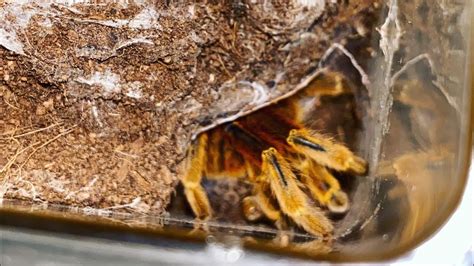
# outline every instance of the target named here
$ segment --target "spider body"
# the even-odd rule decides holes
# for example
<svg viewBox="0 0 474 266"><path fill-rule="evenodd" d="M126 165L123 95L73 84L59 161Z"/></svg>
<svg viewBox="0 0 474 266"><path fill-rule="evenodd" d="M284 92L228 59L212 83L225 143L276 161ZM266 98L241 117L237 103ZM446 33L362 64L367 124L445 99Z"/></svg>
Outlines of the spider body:
<svg viewBox="0 0 474 266"><path fill-rule="evenodd" d="M187 171L182 180L186 197L196 217L204 220L213 216L209 201L201 183L203 177L211 178L232 177L247 179L253 186L252 195L243 199L243 214L249 222L265 218L275 222L278 228L283 226L285 216L307 232L317 237L332 238L333 224L324 213L325 209L333 213L345 213L349 207L348 195L342 190L338 180L332 174L332 170L361 175L366 172L366 162L329 136L312 131L307 125L311 118L307 116L315 106L317 99L323 95L339 95L349 90L340 75L336 73L329 73L315 79L307 88L290 97L279 102L200 134L189 149L187 163Z"/></svg>

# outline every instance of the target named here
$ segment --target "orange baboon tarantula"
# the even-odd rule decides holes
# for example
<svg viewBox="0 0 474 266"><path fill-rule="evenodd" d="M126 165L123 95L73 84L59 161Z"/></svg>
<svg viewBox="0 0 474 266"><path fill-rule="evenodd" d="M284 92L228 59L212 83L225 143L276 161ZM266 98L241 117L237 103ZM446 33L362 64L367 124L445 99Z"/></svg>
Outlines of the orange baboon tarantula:
<svg viewBox="0 0 474 266"><path fill-rule="evenodd" d="M366 162L352 153L348 148L329 137L310 130L303 124L316 95L338 95L348 90L347 85L339 74L331 72L317 78L303 90L293 96L243 117L200 134L189 149L186 167L187 171L182 180L186 198L197 218L206 219L212 216L212 212L208 198L201 184L202 177L214 178L221 177L246 177L253 185L253 194L245 198L243 204L244 215L248 221L258 220L262 215L280 225L284 214L288 216L292 221L312 235L323 237L330 237L334 226L320 208L314 205L310 197L323 208L335 213L345 212L349 207L348 195L341 190L339 182L328 169L362 175L367 171ZM309 190L309 196L302 190Z"/></svg>

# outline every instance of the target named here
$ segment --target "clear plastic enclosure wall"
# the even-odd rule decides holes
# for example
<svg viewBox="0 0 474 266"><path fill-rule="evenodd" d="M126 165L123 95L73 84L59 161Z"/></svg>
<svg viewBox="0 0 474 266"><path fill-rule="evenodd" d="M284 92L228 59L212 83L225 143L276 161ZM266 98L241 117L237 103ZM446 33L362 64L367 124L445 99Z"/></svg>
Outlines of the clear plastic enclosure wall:
<svg viewBox="0 0 474 266"><path fill-rule="evenodd" d="M366 133L366 142L361 146L370 147L367 151L371 168L369 179L360 182L354 196L357 207L351 209L341 230L360 230L362 237L352 243L348 242L342 249L347 251L349 256L363 258L369 254L376 257L393 252L406 251L435 232L455 210L464 189L470 152L470 114L471 94L469 60L471 9L469 1L462 4L451 1L431 1L442 6L443 12L430 17L422 13L416 1L402 1L392 0L383 23L380 28L381 37L378 41L385 55L372 63L371 80L376 81L371 85L373 100L372 110L376 115ZM436 23L441 17L463 9L459 20L449 25L449 31L457 29L461 35L449 40L455 46L444 46L437 35L442 27ZM412 26L423 24L422 30Z"/></svg>
<svg viewBox="0 0 474 266"><path fill-rule="evenodd" d="M231 244L275 250L326 259L343 261L384 259L407 252L427 238L443 225L455 209L462 195L466 179L470 148L470 131L471 95L469 63L471 22L471 3L467 0L391 0L386 2L378 20L377 31L372 42L381 51L379 56L364 64L367 68L362 70L342 48L340 54L350 59L361 75L370 100L363 121L363 132L359 133L356 152L368 161L369 169L367 176L357 178L349 194L351 206L347 214L335 223L335 240L332 248L335 252L320 255L317 244L300 242L294 243L273 242L268 235L273 236L280 234L276 229L267 227L241 226L211 221L203 226L220 241L232 240ZM72 220L87 216L87 222L104 224L115 219L125 223L127 228L144 228L152 232L186 231L180 237L187 236L198 223L190 213L170 211L170 216L162 217L142 215L132 216L108 215L107 219L100 220L101 213L84 210L71 215ZM3 204L4 210L42 210L42 204L17 204L4 199ZM120 49L136 44L131 42L123 44L105 58L95 59L106 61L120 54ZM72 208L48 206L66 217ZM121 25L124 21L118 20L100 26ZM150 40L138 37L135 41L149 45ZM80 15L80 11L70 8L70 16ZM145 20L136 20L137 28L150 29L140 24ZM96 75L83 82L85 84L103 76ZM173 202L174 207L186 206L185 202ZM117 75L111 75L107 82L117 80ZM197 238L204 241L206 233L200 233ZM163 66L170 63L161 58ZM178 107L182 109L193 109L188 106ZM87 53L96 49L88 47ZM19 47L9 46L12 51Z"/></svg>

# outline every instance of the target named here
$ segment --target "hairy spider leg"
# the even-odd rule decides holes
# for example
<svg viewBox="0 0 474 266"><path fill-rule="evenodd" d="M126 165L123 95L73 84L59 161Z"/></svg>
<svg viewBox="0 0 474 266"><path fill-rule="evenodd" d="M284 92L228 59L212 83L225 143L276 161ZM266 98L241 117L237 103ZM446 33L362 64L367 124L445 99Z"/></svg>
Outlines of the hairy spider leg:
<svg viewBox="0 0 474 266"><path fill-rule="evenodd" d="M306 129L301 129L297 130L291 130L287 140L288 144L301 154L304 154L319 164L338 171L349 172L359 175L365 174L367 170L367 164L363 159L353 154L348 148L341 144L337 143L330 138L318 133L312 132Z"/></svg>
<svg viewBox="0 0 474 266"><path fill-rule="evenodd" d="M208 198L204 189L201 184L201 180L204 175L208 157L207 158L208 135L205 133L199 135L191 147L188 154L186 164L186 172L182 180L183 185L186 198L196 217L203 219L211 218L212 212Z"/></svg>
<svg viewBox="0 0 474 266"><path fill-rule="evenodd" d="M264 216L272 221L277 222L282 219L281 213L275 206L271 199L268 195L271 195L271 191L268 183L260 181L254 184L254 191L252 196L245 197L243 201L243 209L244 215L248 221L255 221L260 219ZM262 177L259 177L260 180Z"/></svg>
<svg viewBox="0 0 474 266"><path fill-rule="evenodd" d="M343 213L347 211L349 207L349 200L347 194L341 190L338 180L329 172L327 168L316 163L310 159L304 159L298 168L300 170L301 174L300 180L310 192L314 199L315 199L323 206L327 207L332 213Z"/></svg>
<svg viewBox="0 0 474 266"><path fill-rule="evenodd" d="M312 235L324 237L329 235L333 231L333 227L330 221L319 208L313 206L307 196L300 188L300 184L291 168L289 164L275 148L270 148L262 152L262 176L266 178L270 184L271 189L283 213L290 217L295 223L303 228L307 232L311 233Z"/></svg>

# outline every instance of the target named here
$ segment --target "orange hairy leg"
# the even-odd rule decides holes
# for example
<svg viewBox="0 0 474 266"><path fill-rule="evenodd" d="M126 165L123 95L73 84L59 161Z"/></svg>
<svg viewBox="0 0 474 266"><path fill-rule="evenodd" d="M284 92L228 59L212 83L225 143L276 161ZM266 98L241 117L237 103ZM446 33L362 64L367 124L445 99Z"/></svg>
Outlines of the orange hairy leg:
<svg viewBox="0 0 474 266"><path fill-rule="evenodd" d="M183 185L186 198L194 213L198 218L205 219L211 216L212 213L209 201L205 191L201 184L201 180L205 173L207 161L208 134L201 134L197 139L190 149L186 164L186 173L182 180Z"/></svg>
<svg viewBox="0 0 474 266"><path fill-rule="evenodd" d="M254 185L254 189L253 196L249 196L243 199L243 211L246 218L250 221L255 221L263 217L263 214L267 218L275 222L281 221L282 216L281 212L277 208L272 202L270 197L271 191L268 183L264 182L261 181Z"/></svg>
<svg viewBox="0 0 474 266"><path fill-rule="evenodd" d="M319 164L333 169L339 171L348 171L360 175L365 173L367 169L366 162L361 158L356 156L346 147L321 134L315 133L305 129L299 130L291 130L287 139L287 142L299 153L304 154Z"/></svg>
<svg viewBox="0 0 474 266"><path fill-rule="evenodd" d="M304 160L298 168L302 172L301 177L301 181L308 189L313 197L322 205L328 208L332 213L343 213L347 211L349 207L349 202L347 194L341 190L340 184L336 178L324 167L315 163L310 160Z"/></svg>
<svg viewBox="0 0 474 266"><path fill-rule="evenodd" d="M279 153L276 149L271 148L262 152L262 174L270 184L271 189L274 194L283 213L289 216L292 220L306 231L317 236L325 236L331 233L334 228L328 218L322 213L320 209L311 205L308 197L301 191L299 183L296 176L292 170L290 165Z"/></svg>

